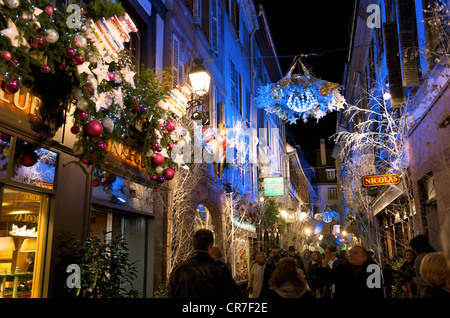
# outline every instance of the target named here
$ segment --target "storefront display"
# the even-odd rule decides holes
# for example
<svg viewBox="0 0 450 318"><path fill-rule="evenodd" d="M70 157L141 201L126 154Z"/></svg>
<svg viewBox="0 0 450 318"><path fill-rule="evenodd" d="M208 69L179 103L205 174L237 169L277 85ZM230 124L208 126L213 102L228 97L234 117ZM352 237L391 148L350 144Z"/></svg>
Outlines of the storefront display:
<svg viewBox="0 0 450 318"><path fill-rule="evenodd" d="M6 186L1 188L2 194L2 207L0 217L0 298L28 298L33 297L35 290L34 286L39 285L40 275L33 274L40 271L41 244L42 234L41 226L47 207L47 195L21 190Z"/></svg>

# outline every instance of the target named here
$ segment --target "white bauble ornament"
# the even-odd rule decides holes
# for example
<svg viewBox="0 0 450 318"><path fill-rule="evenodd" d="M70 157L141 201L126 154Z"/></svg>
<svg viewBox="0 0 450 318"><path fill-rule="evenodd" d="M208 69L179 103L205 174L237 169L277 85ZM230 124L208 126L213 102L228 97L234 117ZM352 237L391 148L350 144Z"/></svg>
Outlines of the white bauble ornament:
<svg viewBox="0 0 450 318"><path fill-rule="evenodd" d="M13 9L17 8L20 4L20 1L18 0L4 0L4 3L8 8Z"/></svg>
<svg viewBox="0 0 450 318"><path fill-rule="evenodd" d="M88 101L84 100L86 99L82 99L77 102L77 108L81 110L86 110L88 107Z"/></svg>
<svg viewBox="0 0 450 318"><path fill-rule="evenodd" d="M110 132L112 132L114 128L114 123L112 119L108 117L104 117L102 120L102 124L104 128L108 130Z"/></svg>
<svg viewBox="0 0 450 318"><path fill-rule="evenodd" d="M83 47L87 45L87 39L83 36L79 34L77 34L77 36L76 34L74 38L75 42L75 45L78 47Z"/></svg>
<svg viewBox="0 0 450 318"><path fill-rule="evenodd" d="M164 167L160 166L158 166L155 168L155 172L158 174L160 174L164 171Z"/></svg>
<svg viewBox="0 0 450 318"><path fill-rule="evenodd" d="M59 35L57 31L53 29L49 29L47 32L47 35L46 40L50 43L54 43L58 41L59 37Z"/></svg>

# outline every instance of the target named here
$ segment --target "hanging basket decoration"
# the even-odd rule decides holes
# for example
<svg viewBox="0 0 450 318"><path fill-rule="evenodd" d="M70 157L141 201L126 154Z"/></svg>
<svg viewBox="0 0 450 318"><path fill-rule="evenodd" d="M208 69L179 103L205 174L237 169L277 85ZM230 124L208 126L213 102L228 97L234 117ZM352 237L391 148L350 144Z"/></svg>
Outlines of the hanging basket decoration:
<svg viewBox="0 0 450 318"><path fill-rule="evenodd" d="M276 84L271 83L262 86L258 88L256 98L256 104L258 108L267 110L266 112L275 114L285 121L295 124L297 120L301 118L305 123L310 116L318 120L323 117L328 113L343 108L345 104L345 99L340 93L340 88L338 84L322 80L315 77L304 65L300 57L296 57L288 73ZM304 73L303 75L293 74L296 64L299 63Z"/></svg>

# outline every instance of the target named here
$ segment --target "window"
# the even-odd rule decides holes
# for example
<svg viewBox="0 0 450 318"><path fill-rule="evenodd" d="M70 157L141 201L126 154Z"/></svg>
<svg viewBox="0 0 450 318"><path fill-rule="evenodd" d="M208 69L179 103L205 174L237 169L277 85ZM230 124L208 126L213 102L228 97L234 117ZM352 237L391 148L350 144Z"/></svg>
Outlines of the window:
<svg viewBox="0 0 450 318"><path fill-rule="evenodd" d="M195 23L200 25L201 27L202 15L202 0L193 0L193 13L194 21Z"/></svg>
<svg viewBox="0 0 450 318"><path fill-rule="evenodd" d="M328 198L329 200L333 200L337 199L337 192L336 188L328 188Z"/></svg>
<svg viewBox="0 0 450 318"><path fill-rule="evenodd" d="M219 12L218 7L218 0L210 0L210 41L211 47L214 53L218 54L218 44L219 40L218 29L218 16Z"/></svg>
<svg viewBox="0 0 450 318"><path fill-rule="evenodd" d="M336 178L336 173L335 169L328 169L326 170L327 180L330 181L335 180Z"/></svg>
<svg viewBox="0 0 450 318"><path fill-rule="evenodd" d="M172 78L173 88L176 88L177 86L182 84L183 74L183 64L181 60L180 51L180 43L178 39L175 34L173 34L172 41Z"/></svg>
<svg viewBox="0 0 450 318"><path fill-rule="evenodd" d="M231 21L234 28L236 32L237 37L240 38L240 14L239 3L235 0L231 2Z"/></svg>
<svg viewBox="0 0 450 318"><path fill-rule="evenodd" d="M42 269L41 254L42 247L44 242L43 237L44 222L47 209L47 196L43 194L6 187L0 189L2 196L2 207L0 215L0 262L2 277L0 297L26 298L39 297L38 292L40 273Z"/></svg>
<svg viewBox="0 0 450 318"><path fill-rule="evenodd" d="M237 71L235 66L233 62L230 59L230 69L231 95L231 99L232 105L234 105L239 111L240 109L240 95L239 91L240 83L240 75Z"/></svg>

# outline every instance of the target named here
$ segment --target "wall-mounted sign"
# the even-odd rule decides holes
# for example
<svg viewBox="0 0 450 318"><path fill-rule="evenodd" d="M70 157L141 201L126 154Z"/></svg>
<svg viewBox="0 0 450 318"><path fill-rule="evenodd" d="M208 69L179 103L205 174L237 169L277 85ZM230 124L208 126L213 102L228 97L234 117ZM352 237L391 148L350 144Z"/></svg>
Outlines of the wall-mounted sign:
<svg viewBox="0 0 450 318"><path fill-rule="evenodd" d="M284 178L282 177L273 177L269 178L264 178L264 195L267 196L280 196L284 195Z"/></svg>
<svg viewBox="0 0 450 318"><path fill-rule="evenodd" d="M366 176L362 177L363 188L364 187L373 187L387 185L394 185L399 184L401 180L400 178L401 177L396 174L385 174L381 175L376 175Z"/></svg>
<svg viewBox="0 0 450 318"><path fill-rule="evenodd" d="M142 154L137 150L133 148L114 141L110 141L107 146L107 151L108 151L116 157L117 157L126 162L134 166L139 168L143 168L141 164L142 163L142 159L141 158Z"/></svg>

